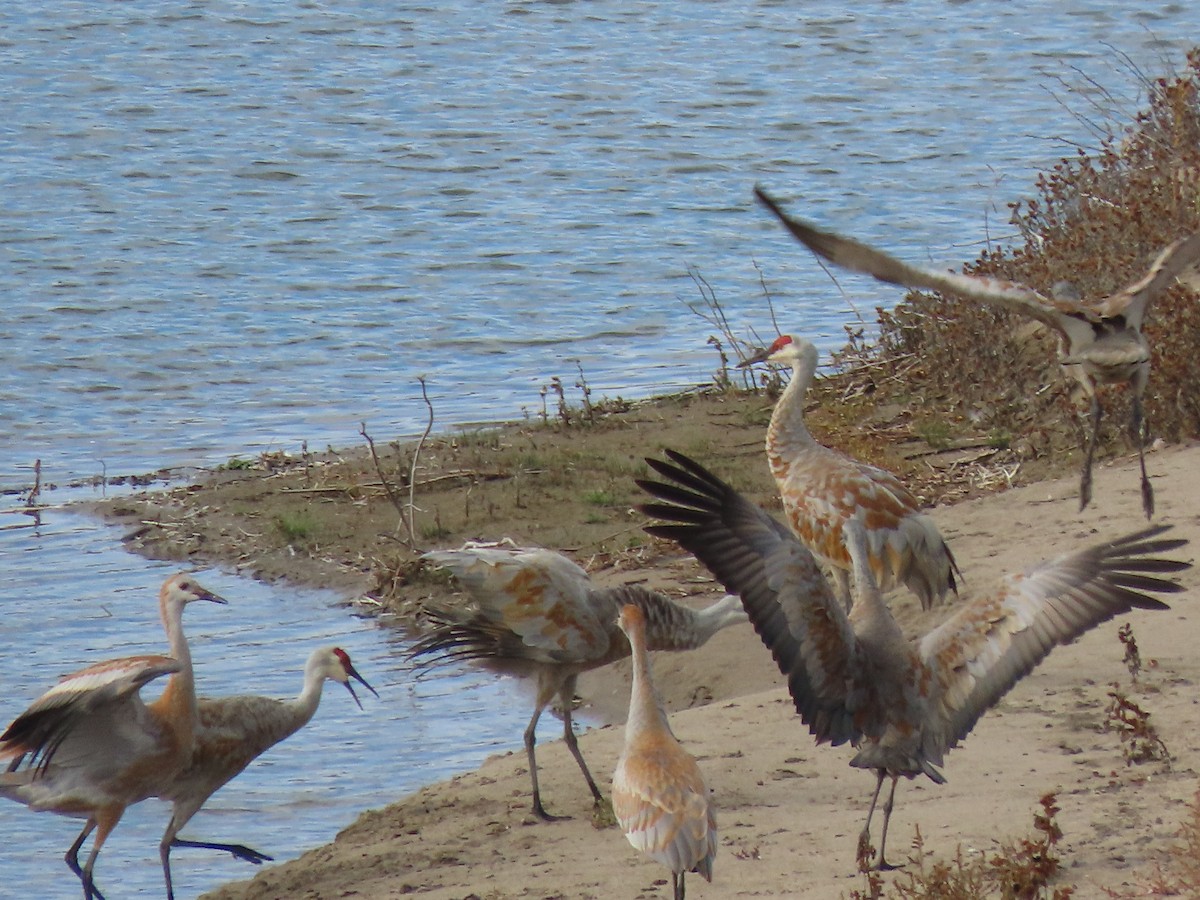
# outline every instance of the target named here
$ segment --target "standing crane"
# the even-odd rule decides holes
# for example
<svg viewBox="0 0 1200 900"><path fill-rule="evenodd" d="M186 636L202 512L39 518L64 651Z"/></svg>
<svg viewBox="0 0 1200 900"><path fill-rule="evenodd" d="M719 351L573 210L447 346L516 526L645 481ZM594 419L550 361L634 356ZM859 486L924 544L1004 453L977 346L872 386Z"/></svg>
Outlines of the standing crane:
<svg viewBox="0 0 1200 900"><path fill-rule="evenodd" d="M422 559L448 569L473 598L475 608L467 612L428 608L434 629L410 648L411 658L429 657L424 667L459 661L477 661L498 672L537 677L535 709L524 735L533 791L533 813L545 821L557 819L546 811L541 801L535 752L536 727L543 710L558 696L564 724L564 740L585 778L599 810L604 800L580 752L570 717L578 675L630 655L630 645L615 623L618 611L627 604L635 604L645 615L648 650L690 650L701 646L719 630L748 620L737 597L728 596L701 610L690 609L660 593L635 585L597 587L584 570L559 553L544 549L469 544L460 549L427 552Z"/></svg>
<svg viewBox="0 0 1200 900"><path fill-rule="evenodd" d="M201 585L188 573L168 577L160 589L160 610L171 656L137 656L98 663L63 678L13 721L0 737L0 762L8 760L8 770L0 776L0 794L34 809L87 819L84 828L65 855L66 864L82 883L85 900L104 900L93 880L94 865L101 848L128 806L157 794L187 763L193 751L197 718L192 661L182 626L183 609L193 601L227 602ZM143 704L139 689L161 675L171 676L158 700ZM96 836L84 866L78 864L79 849L93 830Z"/></svg>
<svg viewBox="0 0 1200 900"><path fill-rule="evenodd" d="M1200 231L1175 241L1161 251L1145 275L1110 296L1088 303L1063 295L1048 298L1030 287L994 278L954 273L910 265L865 244L791 217L759 186L754 195L810 250L837 265L872 276L881 281L910 288L932 290L998 306L1035 319L1058 333L1067 346L1061 362L1078 380L1090 399L1090 434L1080 486L1080 510L1089 504L1092 494L1092 470L1102 412L1095 385L1129 383L1133 393L1130 433L1138 447L1143 510L1148 520L1154 513L1154 495L1144 467L1143 398L1150 371L1151 353L1141 327L1151 302L1187 270L1200 262Z"/></svg>
<svg viewBox="0 0 1200 900"><path fill-rule="evenodd" d="M621 610L616 623L627 637L632 651L632 688L624 748L612 777L612 809L629 842L638 850L671 870L674 900L685 900L685 872L695 871L711 883L717 840L714 811L697 762L679 743L670 728L666 712L654 686L647 646L645 617L640 607L628 603Z"/></svg>
<svg viewBox="0 0 1200 900"><path fill-rule="evenodd" d="M1155 555L1183 547L1188 541L1160 537L1170 526L1152 527L1117 540L1068 553L1003 579L994 591L965 602L940 626L911 641L905 638L874 585L863 528L853 523L844 530L854 567L855 601L849 615L835 600L814 559L788 529L700 465L681 454L667 450L671 462L647 460L664 481L639 480L639 485L659 501L642 506L644 512L667 523L647 526L648 533L675 541L698 558L729 591L739 593L754 627L786 678L795 707L818 743L850 744L859 750L850 765L875 771L877 780L870 810L859 840L858 862L865 867L871 859L870 824L885 777L891 780L875 868L886 869L885 842L898 778L922 775L944 784L943 756L965 738L980 717L1057 646L1072 641L1096 625L1132 609L1168 609L1167 604L1150 595L1181 591L1181 585L1158 576L1191 568L1191 563Z"/></svg>
<svg viewBox="0 0 1200 900"><path fill-rule="evenodd" d="M843 603L849 604L851 595L847 580L851 563L841 531L848 521L859 521L866 531L868 556L876 583L886 592L902 581L918 598L925 611L952 590L957 593L955 559L932 519L921 511L918 500L893 473L855 460L815 441L804 421L804 401L818 365L817 347L803 338L781 335L770 347L738 364L744 366L763 361L791 366L792 377L776 404L767 430L766 449L769 466L780 493L786 517L795 534L830 570Z"/></svg>
<svg viewBox="0 0 1200 900"><path fill-rule="evenodd" d="M325 680L330 679L346 686L358 706L362 707L351 682L353 678L377 696L377 692L355 669L348 654L339 647L315 649L310 655L305 666L303 688L297 697L289 700L253 695L198 699L199 726L190 762L157 796L173 803L173 813L160 844L160 854L169 900L174 898L170 865L171 847L197 847L224 851L256 865L273 858L244 845L179 839L178 834L212 794L239 774L256 758L303 727L311 720L319 705Z"/></svg>

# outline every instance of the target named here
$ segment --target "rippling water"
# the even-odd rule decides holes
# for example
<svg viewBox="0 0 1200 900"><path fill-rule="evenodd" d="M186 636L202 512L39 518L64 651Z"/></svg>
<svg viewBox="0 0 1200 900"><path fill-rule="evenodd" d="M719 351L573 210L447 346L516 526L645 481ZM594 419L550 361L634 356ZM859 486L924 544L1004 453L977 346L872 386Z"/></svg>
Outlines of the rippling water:
<svg viewBox="0 0 1200 900"><path fill-rule="evenodd" d="M195 603L184 616L201 694L257 693L288 698L300 692L304 662L311 650L328 645L342 646L381 698L359 690L362 712L340 685L329 683L315 718L304 730L271 750L205 807L183 832L188 837L244 843L284 860L329 840L363 810L378 807L433 780L477 766L490 753L518 744L529 711L504 682L468 671L453 677L415 681L393 650L394 636L374 622L353 616L330 593L271 587L214 570L201 570L198 579L230 600L227 607ZM58 678L90 661L166 650L156 602L158 586L176 567L131 556L118 549L119 531L60 511L38 527L3 532L5 614L0 620L0 684L6 689L1 717L6 722ZM0 831L7 837L0 858L0 876L7 885L21 884L27 897L75 896L77 883L61 860L83 823L0 801ZM97 882L110 898L163 895L157 847L170 814L168 805L152 800L131 808L102 850L96 868ZM255 870L225 854L180 848L171 855L177 897L186 898L235 878L250 877Z"/></svg>
<svg viewBox="0 0 1200 900"><path fill-rule="evenodd" d="M1079 115L1104 120L1094 103L1127 118L1139 105L1134 66L1153 76L1179 65L1197 30L1190 5L1133 12L1094 0L1055 4L960 2L779 3L479 2L410 3L82 2L14 0L1 6L0 243L0 491L26 490L37 458L51 482L215 462L268 449L356 445L362 420L377 437L418 432L426 418L416 378L426 375L439 423L520 417L552 375L572 385L581 368L595 394L634 396L705 380L716 365L706 326L683 305L700 297L689 270L708 280L738 329L770 330L759 277L769 284L784 326L836 347L853 309L894 302L897 291L841 277L849 298L751 201L750 186L761 181L809 215L915 258L954 264L1008 233L1006 202L1029 194L1035 172L1095 137ZM236 605L188 614L205 689L295 693L309 644L342 641L384 694L361 713L335 691L309 730L282 747L197 820L205 836L230 837L286 857L327 839L355 814L519 739L522 702L509 722L490 678L465 692L412 684L394 661L386 635L318 596L202 573ZM152 599L164 567L123 554L111 529L55 511L35 530L20 515L0 514L2 674L9 717L60 674L98 657L161 647ZM14 851L0 853L0 874L50 897L71 881L59 859L76 825L4 805L0 817ZM145 804L115 834L99 868L120 896L159 894L156 847L165 811ZM249 869L226 858L178 854L182 896ZM469 735L444 720L450 703L473 703Z"/></svg>
<svg viewBox="0 0 1200 900"><path fill-rule="evenodd" d="M1089 135L1060 102L1093 116L1087 97L1069 96L1056 78L1080 85L1077 67L1135 107L1136 86L1112 47L1157 73L1193 30L1183 4L1135 15L1104 4L871 3L850 13L837 3L638 3L256 4L232 2L89 4L12 2L0 10L0 62L6 87L0 281L6 320L0 336L0 487L22 486L39 456L51 481L222 459L238 452L354 444L363 419L378 433L413 433L425 423L415 376L426 374L440 422L522 414L551 375L576 378L576 359L597 392L637 394L705 379L716 364L705 325L682 305L699 297L687 267L707 277L736 322L767 326L756 261L792 323L834 345L850 312L823 274L750 200L755 180L803 200L802 210L905 251L951 262L973 255L980 240L1005 234L1005 201L1027 192L1034 172ZM897 292L852 286L867 309Z"/></svg>

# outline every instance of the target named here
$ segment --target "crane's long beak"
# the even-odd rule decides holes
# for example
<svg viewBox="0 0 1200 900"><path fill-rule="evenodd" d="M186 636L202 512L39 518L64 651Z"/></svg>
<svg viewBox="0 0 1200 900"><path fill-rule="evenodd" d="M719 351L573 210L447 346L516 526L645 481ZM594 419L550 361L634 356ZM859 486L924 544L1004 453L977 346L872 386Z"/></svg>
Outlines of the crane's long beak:
<svg viewBox="0 0 1200 900"><path fill-rule="evenodd" d="M753 355L738 363L735 368L745 368L754 364L766 361L770 355L770 348L762 348Z"/></svg>
<svg viewBox="0 0 1200 900"><path fill-rule="evenodd" d="M224 605L228 604L227 600L221 596L201 586L197 599L204 600Z"/></svg>
<svg viewBox="0 0 1200 900"><path fill-rule="evenodd" d="M378 698L379 694L357 671L352 665L347 667L347 674L352 678L356 680ZM350 680L346 680L345 685L358 706L362 709L362 704L357 695Z"/></svg>

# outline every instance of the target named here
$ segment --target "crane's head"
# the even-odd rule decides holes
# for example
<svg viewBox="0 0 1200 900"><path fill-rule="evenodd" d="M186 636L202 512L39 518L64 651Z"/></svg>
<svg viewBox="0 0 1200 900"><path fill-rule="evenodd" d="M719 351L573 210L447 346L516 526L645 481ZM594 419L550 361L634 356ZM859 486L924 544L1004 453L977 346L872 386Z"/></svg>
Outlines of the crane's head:
<svg viewBox="0 0 1200 900"><path fill-rule="evenodd" d="M632 629L644 630L645 626L645 615L641 608L633 604L625 604L621 609L617 618L617 624L627 636Z"/></svg>
<svg viewBox="0 0 1200 900"><path fill-rule="evenodd" d="M362 706L350 680L356 680L378 698L378 693L355 669L348 653L337 646L314 651L309 663L310 669L315 664L318 668L318 674L344 685L361 710Z"/></svg>
<svg viewBox="0 0 1200 900"><path fill-rule="evenodd" d="M808 364L815 371L818 355L816 347L806 339L785 334L776 338L770 346L758 352L739 363L737 367L741 369L760 362L768 362L793 366L803 362Z"/></svg>
<svg viewBox="0 0 1200 900"><path fill-rule="evenodd" d="M164 607L175 606L181 608L185 605L194 601L203 600L223 604L228 603L224 598L202 586L190 573L182 572L172 576L163 583L160 593L160 599Z"/></svg>

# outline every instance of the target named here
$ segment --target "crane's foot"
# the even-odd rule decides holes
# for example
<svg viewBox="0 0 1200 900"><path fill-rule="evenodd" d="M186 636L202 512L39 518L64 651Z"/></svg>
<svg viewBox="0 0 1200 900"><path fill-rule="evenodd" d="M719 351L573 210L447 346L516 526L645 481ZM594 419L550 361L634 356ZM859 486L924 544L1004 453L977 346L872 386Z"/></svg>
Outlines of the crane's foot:
<svg viewBox="0 0 1200 900"><path fill-rule="evenodd" d="M176 838L172 842L172 846L208 849L228 852L233 856L255 865L260 865L264 862L275 860L271 856L241 844L231 844L199 841Z"/></svg>
<svg viewBox="0 0 1200 900"><path fill-rule="evenodd" d="M593 827L601 829L617 826L617 820L611 804L608 800L601 798L596 800L594 804L591 818Z"/></svg>
<svg viewBox="0 0 1200 900"><path fill-rule="evenodd" d="M532 806L532 811L535 816L545 822L551 822L567 820L571 817L550 814L539 801Z"/></svg>
<svg viewBox="0 0 1200 900"><path fill-rule="evenodd" d="M243 845L235 845L236 849L230 849L230 853L235 857L255 865L260 865L265 862L274 860L274 857Z"/></svg>
<svg viewBox="0 0 1200 900"><path fill-rule="evenodd" d="M1152 519L1155 509L1155 501L1153 488L1147 478L1143 477L1141 484L1141 491L1143 510L1148 521Z"/></svg>

